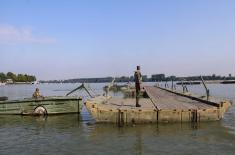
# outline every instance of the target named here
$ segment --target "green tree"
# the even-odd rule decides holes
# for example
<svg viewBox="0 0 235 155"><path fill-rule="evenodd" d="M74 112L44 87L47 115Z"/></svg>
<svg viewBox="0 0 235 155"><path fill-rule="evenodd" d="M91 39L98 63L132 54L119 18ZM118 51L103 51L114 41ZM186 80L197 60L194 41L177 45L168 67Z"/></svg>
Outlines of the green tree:
<svg viewBox="0 0 235 155"><path fill-rule="evenodd" d="M7 76L3 73L1 71L0 76L0 82L5 82L7 78Z"/></svg>
<svg viewBox="0 0 235 155"><path fill-rule="evenodd" d="M17 81L17 77L14 73L10 72L7 73L7 78L12 79L14 82Z"/></svg>
<svg viewBox="0 0 235 155"><path fill-rule="evenodd" d="M28 77L28 81L31 82L36 81L36 77L31 75L29 76Z"/></svg>
<svg viewBox="0 0 235 155"><path fill-rule="evenodd" d="M11 72L6 73L8 74L0 73L0 82L5 82L7 78L8 79L12 79L14 83L15 82L31 82L36 81L36 77L32 75L23 74L19 74L17 75Z"/></svg>
<svg viewBox="0 0 235 155"><path fill-rule="evenodd" d="M22 74L18 74L17 79L18 82L27 82L27 77L26 76Z"/></svg>

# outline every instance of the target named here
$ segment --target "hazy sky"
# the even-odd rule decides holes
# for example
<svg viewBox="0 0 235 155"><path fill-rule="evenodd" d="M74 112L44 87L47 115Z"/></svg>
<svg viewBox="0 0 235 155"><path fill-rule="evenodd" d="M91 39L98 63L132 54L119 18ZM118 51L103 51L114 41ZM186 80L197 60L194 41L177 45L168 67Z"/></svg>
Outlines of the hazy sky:
<svg viewBox="0 0 235 155"><path fill-rule="evenodd" d="M98 77L111 76L132 75L137 65L141 65L143 74L164 73L168 75L184 76L205 74L210 75L214 73L224 75L231 73L235 76L235 0L221 0L125 0L86 0L82 1L76 0L72 1L60 0L0 0L0 72L6 72L11 71L17 73L22 73L35 74L40 80L55 79L65 79L83 77Z"/></svg>

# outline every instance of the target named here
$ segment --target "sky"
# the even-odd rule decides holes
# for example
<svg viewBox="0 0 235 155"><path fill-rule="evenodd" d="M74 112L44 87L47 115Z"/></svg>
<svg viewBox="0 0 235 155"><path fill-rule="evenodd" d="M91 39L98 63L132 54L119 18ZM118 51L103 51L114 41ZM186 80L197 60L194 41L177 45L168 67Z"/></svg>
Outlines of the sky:
<svg viewBox="0 0 235 155"><path fill-rule="evenodd" d="M66 79L90 77L123 76L131 76L137 65L141 66L142 74L148 75L162 73L179 76L210 75L214 74L227 76L230 73L235 76L235 0L229 0L117 0L71 0L67 1L63 0L0 0L0 72L4 72L25 73L35 75L38 80Z"/></svg>

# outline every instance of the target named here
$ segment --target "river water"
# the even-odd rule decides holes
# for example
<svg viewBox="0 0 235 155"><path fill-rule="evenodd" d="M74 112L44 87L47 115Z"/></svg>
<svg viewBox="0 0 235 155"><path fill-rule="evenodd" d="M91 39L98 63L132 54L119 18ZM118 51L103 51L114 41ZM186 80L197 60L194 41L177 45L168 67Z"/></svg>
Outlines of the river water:
<svg viewBox="0 0 235 155"><path fill-rule="evenodd" d="M74 154L103 155L118 154L127 155L136 154L134 155L157 154L190 154L194 155L203 154L231 154L235 154L235 106L234 104L225 115L223 120L216 122L211 122L201 123L197 125L193 125L189 123L159 124L127 126L119 128L115 125L109 124L96 124L84 107L81 114L50 116L45 118L41 117L21 116L0 116L0 154L6 155L9 154L20 154L24 155L29 154L41 155L45 154L70 155ZM14 85L0 86L0 96L7 96L11 99L19 99L29 97L30 98L36 87L39 87L41 92L44 96L59 95L64 95L80 84L40 84L38 85ZM229 98L235 102L235 85L230 85L210 84L208 86L212 95L224 98ZM203 95L204 91L202 85L188 86L188 89L193 92L198 93ZM106 84L90 84L91 88L96 92L102 94L103 92L102 87ZM83 93L78 93L74 95L81 95L85 97ZM121 94L111 94L117 97ZM181 89L179 85L178 89Z"/></svg>

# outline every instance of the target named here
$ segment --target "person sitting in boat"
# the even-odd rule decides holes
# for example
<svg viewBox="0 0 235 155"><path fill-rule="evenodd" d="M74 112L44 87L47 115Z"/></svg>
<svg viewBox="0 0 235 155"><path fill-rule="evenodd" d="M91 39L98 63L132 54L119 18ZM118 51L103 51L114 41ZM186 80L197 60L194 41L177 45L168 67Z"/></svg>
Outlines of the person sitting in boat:
<svg viewBox="0 0 235 155"><path fill-rule="evenodd" d="M33 93L32 97L36 99L40 98L44 98L41 94L40 96L39 88L36 88L35 92Z"/></svg>

